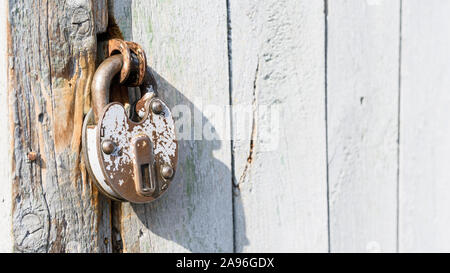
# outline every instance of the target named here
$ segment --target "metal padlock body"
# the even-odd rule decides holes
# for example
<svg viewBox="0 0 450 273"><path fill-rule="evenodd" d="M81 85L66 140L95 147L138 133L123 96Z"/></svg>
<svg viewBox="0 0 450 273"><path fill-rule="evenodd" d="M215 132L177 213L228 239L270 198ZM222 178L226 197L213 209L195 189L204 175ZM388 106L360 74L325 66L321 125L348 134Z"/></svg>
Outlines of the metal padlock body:
<svg viewBox="0 0 450 273"><path fill-rule="evenodd" d="M158 198L167 190L176 169L178 150L173 117L167 105L158 98L153 96L147 96L144 106L140 110L141 121L137 122L131 120L122 104L115 102L107 104L98 115L98 122L95 122L94 112L92 108L85 119L83 126L83 150L87 164L87 168L94 181L103 193L111 198L122 201L129 201L135 203L143 203L150 202ZM158 101L162 107L160 113L153 113L150 106L153 101ZM106 154L102 145L106 142L113 143L113 149ZM171 175L165 178L162 174L165 167L171 168ZM142 181L149 182L144 185ZM145 175L147 180L143 179Z"/></svg>

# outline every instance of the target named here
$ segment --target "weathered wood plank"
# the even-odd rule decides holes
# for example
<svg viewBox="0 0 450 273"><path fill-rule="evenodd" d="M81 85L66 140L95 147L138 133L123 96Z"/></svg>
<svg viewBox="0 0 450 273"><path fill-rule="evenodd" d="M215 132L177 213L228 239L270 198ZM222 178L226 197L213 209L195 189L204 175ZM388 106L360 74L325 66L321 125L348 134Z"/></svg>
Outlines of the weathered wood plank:
<svg viewBox="0 0 450 273"><path fill-rule="evenodd" d="M194 120L210 121L221 140L201 140L181 139L179 143L180 154L176 177L166 195L152 204L142 205L119 204L115 211L117 217L121 217L116 226L121 236L122 252L173 252L177 251L208 252L233 252L232 204L230 164L231 160L229 138L220 123L229 124L229 116L224 114L224 120L214 118L214 113L210 113L201 107L211 104L222 106L229 104L227 58L226 8L225 1L218 0L197 2L187 1L117 1L109 2L115 21L127 37L142 45L145 49L150 67L154 70L159 86L159 93L171 108L181 104L191 109L191 117L183 116L189 121ZM192 133L194 127L183 129Z"/></svg>
<svg viewBox="0 0 450 273"><path fill-rule="evenodd" d="M450 19L448 15L450 11L450 2L442 0L425 1L409 0L402 3L402 52L401 75L400 157L399 212L399 251L404 252L419 252L450 251L450 234L448 230L450 223L450 175L448 166L450 159L450 123L448 117L448 111L450 103L450 80L449 76L450 72Z"/></svg>
<svg viewBox="0 0 450 273"><path fill-rule="evenodd" d="M106 26L100 27L99 14L103 11L95 10L101 1L81 0L64 2L20 0L9 2L9 31L10 39L8 47L9 67L8 75L9 83L8 97L9 105L13 170L12 180L13 190L12 216L13 220L14 250L21 252L108 252L110 248L109 203L93 187L87 177L80 153L81 147L81 130L84 111L89 108L90 86L92 75L95 70L96 40L97 29L104 30ZM38 154L36 161L28 161L27 154L32 151Z"/></svg>
<svg viewBox="0 0 450 273"><path fill-rule="evenodd" d="M11 198L12 194L11 181L11 160L10 135L8 113L8 95L4 87L7 87L7 66L8 62L7 57L7 43L8 39L7 34L7 14L8 2L2 0L0 3L0 24L2 27L0 29L0 84L4 89L0 94L0 103L3 107L0 113L0 128L3 128L0 134L0 177L2 177L0 184L0 252L12 252L12 237Z"/></svg>
<svg viewBox="0 0 450 273"><path fill-rule="evenodd" d="M307 251L322 252L328 250L327 215L325 105L325 63L324 40L325 34L324 1L273 0L257 1L230 0L231 51L233 123L234 181L236 185L234 205L236 252L272 252ZM279 124L275 123L279 116Z"/></svg>
<svg viewBox="0 0 450 273"><path fill-rule="evenodd" d="M108 5L108 1L106 0L92 0L92 8L93 18L92 16L95 25L95 29L96 33L101 33L106 32L108 24L108 11L107 13Z"/></svg>
<svg viewBox="0 0 450 273"><path fill-rule="evenodd" d="M116 23L123 37L123 39L131 41L133 40L132 25L133 27L132 21L133 17L131 3L133 2L130 0L121 1L117 0L108 0L108 6L109 18L111 21L111 23Z"/></svg>
<svg viewBox="0 0 450 273"><path fill-rule="evenodd" d="M397 183L398 96L399 42L400 6L399 1L357 1L334 0L328 2L327 101L327 111L330 217L330 243L332 252L396 251Z"/></svg>

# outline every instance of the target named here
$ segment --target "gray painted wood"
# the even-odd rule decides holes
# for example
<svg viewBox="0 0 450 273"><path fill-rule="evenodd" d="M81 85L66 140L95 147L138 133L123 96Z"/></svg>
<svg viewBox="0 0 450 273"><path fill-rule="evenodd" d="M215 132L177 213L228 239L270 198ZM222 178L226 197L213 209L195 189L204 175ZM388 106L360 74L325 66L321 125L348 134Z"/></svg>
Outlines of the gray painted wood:
<svg viewBox="0 0 450 273"><path fill-rule="evenodd" d="M284 252L292 251L334 252L397 251L404 252L449 251L450 208L447 165L450 148L450 125L446 119L450 96L447 90L450 67L448 60L450 4L444 0L421 1L345 0L247 0L175 1L109 0L109 21L106 0L78 0L59 3L24 0L0 2L0 13L7 12L8 18L0 16L7 27L0 31L0 65L0 85L8 86L8 92L0 93L0 102L8 106L0 117L0 127L5 128L0 136L0 217L0 251L39 252ZM106 31L112 36L135 41L143 45L160 87L160 94L173 110L179 125L184 120L210 122L217 140L204 139L209 134L190 127L178 134L189 133L198 138L180 140L179 170L169 192L155 203L145 205L111 202L97 192L87 176L80 153L82 120L90 105L89 87L97 56L103 54L95 36ZM214 109L208 105L227 106L231 102L232 112ZM181 116L179 104L191 110L191 116ZM37 162L27 161L30 150L38 153ZM140 92L130 90L131 99Z"/></svg>
<svg viewBox="0 0 450 273"><path fill-rule="evenodd" d="M399 251L404 252L421 252L450 251L450 234L448 230L450 223L450 188L449 183L450 175L448 169L450 158L450 123L448 119L448 111L450 103L450 95L449 91L450 81L450 55L449 51L450 43L450 19L448 15L450 11L450 2L433 0L425 2L412 0L403 1L402 17L401 115L400 120L401 128L400 141L399 228Z"/></svg>
<svg viewBox="0 0 450 273"><path fill-rule="evenodd" d="M331 252L357 252L376 251L391 252L396 251L397 213L397 174L398 106L398 89L400 1L357 1L334 0L328 2L327 102L328 154L329 176L330 236Z"/></svg>
<svg viewBox="0 0 450 273"><path fill-rule="evenodd" d="M328 250L327 222L326 142L325 127L325 61L324 42L325 34L324 1L273 0L259 1L230 0L231 53L232 85L234 177L235 189L234 193L235 245L237 252L278 252L301 251L324 252Z"/></svg>
<svg viewBox="0 0 450 273"><path fill-rule="evenodd" d="M200 4L189 1L110 1L109 5L115 21L125 36L142 45L146 51L148 63L155 73L159 86L159 93L173 110L178 105L187 106L191 111L191 119L207 121L216 129L217 140L207 140L203 134L203 140L180 139L180 153L176 176L165 196L153 203L145 205L117 204L115 212L117 219L116 227L119 231L121 248L121 252L233 252L233 240L231 180L231 158L229 136L222 123L229 125L229 117L225 114L224 119L214 117L214 113L207 113L208 105L224 106L229 104L226 11L225 1L216 0L204 2Z"/></svg>
<svg viewBox="0 0 450 273"><path fill-rule="evenodd" d="M8 81L9 126L11 135L12 159L12 214L14 250L20 252L108 252L110 247L109 202L99 195L88 179L80 153L83 113L90 107L89 88L92 75L95 70L96 40L96 32L106 28L101 24L106 15L99 15L106 10L104 1L80 0L60 3L23 0L24 1L9 1ZM31 151L38 153L37 161L27 161L27 155Z"/></svg>

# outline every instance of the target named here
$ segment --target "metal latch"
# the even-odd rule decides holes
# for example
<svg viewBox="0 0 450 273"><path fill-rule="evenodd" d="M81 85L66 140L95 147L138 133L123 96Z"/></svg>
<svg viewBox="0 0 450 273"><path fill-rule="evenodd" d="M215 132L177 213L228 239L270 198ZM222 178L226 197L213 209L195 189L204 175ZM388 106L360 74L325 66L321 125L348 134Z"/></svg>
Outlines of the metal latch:
<svg viewBox="0 0 450 273"><path fill-rule="evenodd" d="M178 152L178 146L175 134L174 121L170 110L166 104L158 97L156 81L147 66L144 52L138 44L117 39L109 40L108 47L109 57L101 63L94 75L91 88L93 106L84 119L83 130L83 152L89 174L101 192L113 199L138 203L150 202L161 196L167 189L175 174ZM138 86L141 92L141 98L127 110L118 102L109 102L110 89L112 80L117 74L120 84L129 87Z"/></svg>

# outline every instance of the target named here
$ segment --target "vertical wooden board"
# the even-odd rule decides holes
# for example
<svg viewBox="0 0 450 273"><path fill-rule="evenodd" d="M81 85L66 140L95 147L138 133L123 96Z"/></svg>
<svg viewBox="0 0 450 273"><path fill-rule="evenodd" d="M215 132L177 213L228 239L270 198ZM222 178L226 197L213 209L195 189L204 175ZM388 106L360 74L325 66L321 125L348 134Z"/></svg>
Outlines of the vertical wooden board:
<svg viewBox="0 0 450 273"><path fill-rule="evenodd" d="M92 13L93 13L92 17L94 21L95 29L96 33L102 33L106 32L108 24L108 11L107 13L108 5L108 0L93 0L92 3Z"/></svg>
<svg viewBox="0 0 450 273"><path fill-rule="evenodd" d="M109 19L115 23L118 27L122 35L124 40L132 41L133 39L132 34L133 36L132 29L132 18L133 20L132 11L132 0L108 0L108 7Z"/></svg>
<svg viewBox="0 0 450 273"><path fill-rule="evenodd" d="M0 84L1 88L0 93L0 105L4 106L0 112L0 128L5 128L1 131L0 138L0 177L2 178L0 182L0 252L12 252L12 237L11 198L12 194L11 181L11 162L10 135L8 113L8 107L4 107L8 105L7 78L7 67L8 63L7 58L7 11L8 5L7 1L1 0L0 3L0 14L2 15L0 21L1 28L0 29Z"/></svg>
<svg viewBox="0 0 450 273"><path fill-rule="evenodd" d="M449 90L450 82L450 27L450 1L421 1L409 0L402 3L402 49L401 84L400 146L399 223L399 251L404 252L421 252L450 251L450 234L448 230L450 223L450 175L449 171L450 153L450 122L448 118L448 111L450 103L450 94Z"/></svg>
<svg viewBox="0 0 450 273"><path fill-rule="evenodd" d="M360 252L373 251L396 252L397 187L398 113L398 93L400 1L384 1L334 0L328 2L327 31L327 115L328 141L330 232L330 252Z"/></svg>
<svg viewBox="0 0 450 273"><path fill-rule="evenodd" d="M109 5L114 9L116 22L122 29L127 28L127 20L132 22L131 31L133 40L143 46L146 52L149 66L154 70L159 86L159 93L173 110L177 120L183 119L210 122L220 139L211 141L204 135L202 140L183 139L179 141L179 160L176 176L167 193L154 203L143 205L122 204L119 214L120 219L119 228L124 252L233 252L232 208L229 131L221 125L229 125L229 113L221 110L214 114L207 110L207 105L225 106L229 104L226 17L226 2L220 0L202 1L184 1L180 0L164 1L114 1ZM182 117L175 109L181 105L187 106L191 113ZM194 126L182 129L193 134ZM131 20L122 14L131 11Z"/></svg>
<svg viewBox="0 0 450 273"><path fill-rule="evenodd" d="M235 188L234 195L235 245L237 252L298 252L302 251L323 252L328 251L327 218L326 145L324 66L325 62L324 40L325 34L324 1L273 0L257 1L229 0L231 41L232 99L233 111L232 119Z"/></svg>
<svg viewBox="0 0 450 273"><path fill-rule="evenodd" d="M100 11L95 10L103 1L80 0L60 2L20 0L21 1L9 1L8 15L8 92L9 118L12 152L12 209L14 250L20 252L106 252L110 250L109 202L99 195L88 179L80 153L81 147L81 132L84 110L89 109L90 83L95 70L96 34L100 28L98 18ZM36 153L36 160L29 160L27 155L32 151Z"/></svg>

